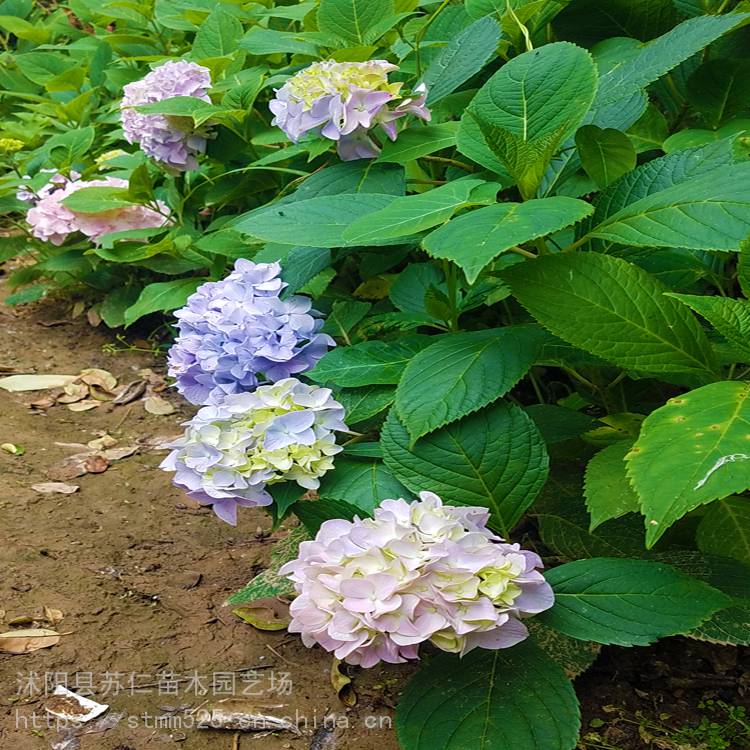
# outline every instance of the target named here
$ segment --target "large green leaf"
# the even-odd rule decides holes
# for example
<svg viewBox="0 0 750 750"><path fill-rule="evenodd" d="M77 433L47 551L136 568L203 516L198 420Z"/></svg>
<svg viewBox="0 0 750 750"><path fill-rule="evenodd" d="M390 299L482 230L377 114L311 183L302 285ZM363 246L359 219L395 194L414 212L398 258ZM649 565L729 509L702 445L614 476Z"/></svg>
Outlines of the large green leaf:
<svg viewBox="0 0 750 750"><path fill-rule="evenodd" d="M375 40L380 22L385 18L394 15L394 5L392 0L321 0L317 15L318 26L321 31L353 45L366 45Z"/></svg>
<svg viewBox="0 0 750 750"><path fill-rule="evenodd" d="M364 216L352 222L343 233L343 239L349 243L361 245L388 238L404 237L424 231L448 220L454 212L467 203L473 190L486 182L476 179L465 179L450 182L433 190L420 194L395 199L384 208Z"/></svg>
<svg viewBox="0 0 750 750"><path fill-rule="evenodd" d="M459 149L471 158L477 158L477 151L471 144L479 140L480 161L483 141L513 176L525 197L533 198L546 166L558 146L580 125L594 98L597 78L594 64L587 51L568 43L560 42L544 45L538 49L521 54L500 68L480 90L462 118L459 130ZM468 152L463 150L465 142L469 144ZM461 136L461 130L466 130L466 139Z"/></svg>
<svg viewBox="0 0 750 750"><path fill-rule="evenodd" d="M633 46L625 57L616 64L602 77L594 106L600 107L627 97L635 91L643 88L698 52L712 42L750 18L747 12L720 16L710 15L686 20L657 39L645 44Z"/></svg>
<svg viewBox="0 0 750 750"><path fill-rule="evenodd" d="M376 162L403 164L442 149L455 145L458 122L447 122L438 124L419 127L412 127L401 133L396 141L387 141Z"/></svg>
<svg viewBox="0 0 750 750"><path fill-rule="evenodd" d="M632 447L632 441L619 441L602 449L588 462L585 478L585 490L586 504L591 516L591 531L606 521L618 518L632 512L639 512L639 501L627 478L624 458Z"/></svg>
<svg viewBox="0 0 750 750"><path fill-rule="evenodd" d="M742 300L724 297L670 293L671 296L681 301L703 317L739 351L750 360L750 302Z"/></svg>
<svg viewBox="0 0 750 750"><path fill-rule="evenodd" d="M389 385L372 385L356 388L345 388L336 392L335 399L344 406L346 414L346 422L350 427L374 417L384 411L392 405L395 397L395 388Z"/></svg>
<svg viewBox="0 0 750 750"><path fill-rule="evenodd" d="M399 481L414 492L432 490L450 504L488 507L492 514L491 524L506 537L538 494L547 476L548 458L543 441L531 419L519 408L511 404L499 403L468 416L422 438L412 447L408 431L391 410L380 437L385 463Z"/></svg>
<svg viewBox="0 0 750 750"><path fill-rule="evenodd" d="M499 203L463 214L429 234L423 241L424 249L434 257L451 260L463 269L469 282L473 283L486 265L503 252L518 245L562 229L583 219L593 211L592 207L583 201L566 197L551 197L519 203Z"/></svg>
<svg viewBox="0 0 750 750"><path fill-rule="evenodd" d="M599 188L603 188L612 183L631 170L636 166L636 151L631 141L626 134L616 129L610 128L602 129L595 125L585 125L577 131L575 139L582 165L587 174L592 178Z"/></svg>
<svg viewBox="0 0 750 750"><path fill-rule="evenodd" d="M545 576L555 591L555 606L539 616L543 623L571 637L602 643L628 646L648 644L662 637L689 632L717 611L731 604L731 598L702 582L684 575L668 565L650 561L615 558L593 558L568 563L546 572Z"/></svg>
<svg viewBox="0 0 750 750"><path fill-rule="evenodd" d="M474 22L464 29L449 42L437 56L433 58L422 79L428 90L427 102L430 106L455 90L475 74L479 72L495 53L500 37L500 28L494 19L485 17Z"/></svg>
<svg viewBox="0 0 750 750"><path fill-rule="evenodd" d="M238 43L243 34L243 27L239 20L224 6L217 4L199 28L194 39L191 52L191 56L195 59L200 59L232 55L236 52Z"/></svg>
<svg viewBox="0 0 750 750"><path fill-rule="evenodd" d="M63 199L62 204L72 211L83 213L95 213L124 208L134 205L127 189L114 187L86 187L77 190Z"/></svg>
<svg viewBox="0 0 750 750"><path fill-rule="evenodd" d="M747 489L750 485L750 383L724 381L711 384L669 400L665 405L651 413L642 424L640 435L627 457L629 478L639 497L646 522L648 546L652 546L673 523L690 511L706 503Z"/></svg>
<svg viewBox="0 0 750 750"><path fill-rule="evenodd" d="M746 60L715 59L706 61L692 74L688 82L688 94L691 102L702 115L710 127L717 128L727 119L745 112L750 95L750 62Z"/></svg>
<svg viewBox="0 0 750 750"><path fill-rule="evenodd" d="M507 748L522 750L572 750L576 745L580 722L578 704L573 688L561 667L529 640L508 649L491 651L476 649L460 659L454 655L441 654L422 667L403 692L397 709L396 722L400 746L405 750L499 750Z"/></svg>
<svg viewBox="0 0 750 750"><path fill-rule="evenodd" d="M319 196L281 205L273 205L236 220L233 224L233 228L265 241L296 245L303 240L306 246L329 248L349 245L343 237L344 230L356 219L382 209L394 200L394 196L371 193L357 193Z"/></svg>
<svg viewBox="0 0 750 750"><path fill-rule="evenodd" d="M736 559L750 565L750 499L746 497L730 497L713 502L698 526L697 535L697 542L699 547L702 551Z"/></svg>
<svg viewBox="0 0 750 750"><path fill-rule="evenodd" d="M145 315L155 312L168 311L175 309L184 305L187 299L197 288L201 284L208 280L204 278L184 278L171 281L153 283L144 287L136 302L125 310L123 317L124 323L126 327Z"/></svg>
<svg viewBox="0 0 750 750"><path fill-rule="evenodd" d="M422 436L488 405L509 391L531 366L537 357L540 342L535 328L519 326L445 336L417 354L407 366L396 391L396 409L413 442Z"/></svg>
<svg viewBox="0 0 750 750"><path fill-rule="evenodd" d="M691 373L704 378L710 377L715 367L712 350L699 323L683 306L664 295L666 287L640 268L621 259L596 253L566 253L543 257L517 265L504 273L519 301L545 327L571 344L622 367L650 374Z"/></svg>
<svg viewBox="0 0 750 750"><path fill-rule="evenodd" d="M306 376L313 380L322 383L334 383L342 387L355 387L369 385L378 385L397 384L405 367L418 351L436 340L428 336L412 335L392 342L378 341L369 341L345 347L339 347L328 352Z"/></svg>
<svg viewBox="0 0 750 750"><path fill-rule="evenodd" d="M602 221L589 231L588 236L623 245L650 247L685 247L693 249L721 251L738 251L741 243L750 232L750 162L730 165L649 195L626 206Z"/></svg>
<svg viewBox="0 0 750 750"><path fill-rule="evenodd" d="M335 468L323 478L318 494L322 498L345 501L369 515L384 499L408 498L411 494L391 473L380 461L354 459L338 456L335 462Z"/></svg>

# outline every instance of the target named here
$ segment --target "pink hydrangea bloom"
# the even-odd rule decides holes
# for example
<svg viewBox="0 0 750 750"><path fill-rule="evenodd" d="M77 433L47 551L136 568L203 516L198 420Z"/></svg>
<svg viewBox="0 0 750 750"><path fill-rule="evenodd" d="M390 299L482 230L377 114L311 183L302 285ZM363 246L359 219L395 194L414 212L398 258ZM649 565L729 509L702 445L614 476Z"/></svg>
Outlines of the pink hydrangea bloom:
<svg viewBox="0 0 750 750"><path fill-rule="evenodd" d="M123 91L124 95L120 105L122 122L125 139L130 143L139 143L143 153L177 172L196 169L198 165L195 155L205 153L206 137L194 129L192 119L158 114L144 114L137 111L136 106L157 102L176 97L187 96L210 102L208 91L211 86L210 70L195 63L180 60L167 62L151 71L142 79L125 85Z"/></svg>
<svg viewBox="0 0 750 750"><path fill-rule="evenodd" d="M167 222L168 208L164 203L159 203L160 212L148 207L135 205L94 213L81 213L70 210L61 202L67 197L81 188L92 187L105 187L128 188L128 181L123 179L109 177L104 179L87 181L79 180L68 180L60 181L55 178L37 194L37 201L27 213L27 221L31 228L33 236L58 246L64 243L70 234L80 232L97 243L102 236L111 232L162 226Z"/></svg>
<svg viewBox="0 0 750 750"><path fill-rule="evenodd" d="M397 70L397 66L380 59L363 62L337 62L329 60L312 64L288 80L276 93L276 98L270 102L269 107L274 116L272 123L282 129L294 143L308 132L317 133L336 142L339 155L344 161L378 156L380 149L370 133L378 124L392 141L397 139L395 121L411 113L429 122L431 115L425 105L427 92L423 83L415 88L415 97L403 98L400 93L402 84L388 82L388 73ZM397 105L391 109L390 104Z"/></svg>
<svg viewBox="0 0 750 750"><path fill-rule="evenodd" d="M492 649L511 647L529 635L521 619L548 609L554 603L553 591L540 572L542 561L535 553L504 542L486 527L490 512L483 508L445 506L435 493L421 492L418 501L384 500L369 519L326 521L314 540L301 543L297 559L284 565L279 572L294 581L297 595L291 606L290 632L300 633L305 646L319 645L349 663L370 667L381 661L396 663L418 658L419 645L428 641L444 651L464 654L477 647Z"/></svg>

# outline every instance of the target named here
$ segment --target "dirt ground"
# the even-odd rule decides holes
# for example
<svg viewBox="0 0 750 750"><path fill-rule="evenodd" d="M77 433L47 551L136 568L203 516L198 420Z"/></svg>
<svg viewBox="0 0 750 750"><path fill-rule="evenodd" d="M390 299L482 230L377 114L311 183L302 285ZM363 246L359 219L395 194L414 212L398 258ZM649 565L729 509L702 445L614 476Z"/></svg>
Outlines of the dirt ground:
<svg viewBox="0 0 750 750"><path fill-rule="evenodd" d="M164 454L152 446L175 434L190 412L175 394L163 394L178 410L164 417L146 413L141 402L74 413L60 403L44 411L27 406L44 396L44 392L8 393L0 389L0 442L23 446L23 456L0 451L0 633L25 616L44 628L43 608L59 610L64 616L55 628L65 635L52 647L21 655L0 655L0 750L17 750L87 750L143 750L173 747L188 750L248 750L252 747L327 750L397 750L395 731L390 727L399 689L411 668L391 667L352 671L358 702L351 709L339 701L330 681L331 657L318 650L308 650L285 632L260 632L239 620L223 602L266 564L274 541L265 512L242 509L236 529L217 520L209 510L192 506L157 467ZM750 659L748 652L671 638L653 649L605 650L592 670L577 681L584 709L585 749L742 750L750 745L736 739L729 745L660 744L669 735L654 729L696 724L712 710L699 707L706 700L721 700L732 706L748 706ZM84 315L70 321L70 308L47 301L22 310L0 307L0 372L75 373L92 366L108 370L124 384L137 379L142 367L163 373L163 360L147 352L112 352L102 348L116 341L111 332L90 326ZM118 447L140 445L138 453L112 463L106 471L67 480L81 488L74 494L40 494L30 485L51 480L48 474L63 459L81 450L69 444L84 444L105 434L114 437ZM197 715L232 695L261 713L298 720L300 735L287 731L261 735L195 727ZM104 720L93 720L76 740L72 727L56 726L45 713L45 691L60 683L111 706Z"/></svg>

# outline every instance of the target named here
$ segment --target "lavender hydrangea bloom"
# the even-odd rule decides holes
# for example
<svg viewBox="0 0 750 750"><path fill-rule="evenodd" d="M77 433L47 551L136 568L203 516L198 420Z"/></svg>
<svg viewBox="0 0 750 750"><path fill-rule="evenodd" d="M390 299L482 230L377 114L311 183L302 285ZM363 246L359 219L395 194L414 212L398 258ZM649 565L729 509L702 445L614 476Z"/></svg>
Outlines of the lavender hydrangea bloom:
<svg viewBox="0 0 750 750"><path fill-rule="evenodd" d="M293 581L298 595L291 606L292 621L288 631L301 633L303 643L309 647L318 644L348 663L370 667L381 661L396 663L418 658L419 645L428 640L442 650L463 655L476 647L492 649L511 647L529 635L520 618L549 609L555 600L552 589L538 570L543 565L537 554L504 542L486 527L489 513L486 509L444 506L438 496L423 491L418 501L384 500L369 519L335 520L324 522L314 540L301 543L297 559L284 565L279 572Z"/></svg>
<svg viewBox="0 0 750 750"><path fill-rule="evenodd" d="M411 113L429 122L431 115L425 105L427 90L422 83L415 90L416 97L401 98L400 91L402 83L388 83L388 73L399 68L383 60L373 60L365 62L343 62L325 61L312 64L288 80L276 93L276 98L270 102L269 107L274 116L272 123L282 129L292 141L297 142L306 132L315 132L336 142L339 155L344 161L378 156L380 148L369 132L378 124L392 141L397 139L395 120ZM389 109L390 103L396 103L395 108Z"/></svg>
<svg viewBox="0 0 750 750"><path fill-rule="evenodd" d="M184 435L170 446L174 449L161 465L164 470L175 472L173 482L202 504L211 504L216 515L235 526L238 506L265 506L273 502L265 487L283 481L292 481L306 489L317 489L320 477L333 467L333 456L342 450L335 442L334 431L345 430L343 407L333 399L329 389L306 385L292 377L272 385L262 386L253 392L229 395L218 405L204 406L188 423Z"/></svg>
<svg viewBox="0 0 750 750"><path fill-rule="evenodd" d="M209 103L208 89L211 85L210 71L204 67L188 61L170 61L154 69L142 79L125 85L123 98L120 105L122 122L125 139L130 143L138 143L145 154L175 171L195 170L199 164L194 156L205 152L206 140L204 135L195 131L190 118L153 114L143 114L135 110L136 106L182 96L194 97Z"/></svg>
<svg viewBox="0 0 750 750"><path fill-rule="evenodd" d="M279 279L280 267L278 263L265 264L239 259L233 270L223 281L205 283L189 298L185 307L175 313L179 334L169 354L169 374L176 379L177 389L193 404L218 403L225 395L253 389L263 382L275 382L310 369L335 343L331 337L319 332L324 322L311 308L311 300L299 294L283 300L278 295L287 285Z"/></svg>

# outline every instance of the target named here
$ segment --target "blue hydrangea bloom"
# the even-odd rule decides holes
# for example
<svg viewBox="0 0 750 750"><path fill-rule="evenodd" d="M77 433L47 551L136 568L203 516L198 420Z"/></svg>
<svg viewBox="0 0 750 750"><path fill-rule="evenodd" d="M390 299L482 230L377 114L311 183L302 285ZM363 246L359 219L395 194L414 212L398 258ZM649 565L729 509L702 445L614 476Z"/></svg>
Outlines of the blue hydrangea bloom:
<svg viewBox="0 0 750 750"><path fill-rule="evenodd" d="M311 307L311 300L298 294L282 300L279 295L287 285L279 277L279 263L255 263L240 258L231 274L221 281L204 283L188 300L186 306L175 313L179 334L169 353L169 374L175 379L178 390L193 404L217 404L228 394L250 391L264 383L272 383L309 370L335 343L331 337L319 332L324 322Z"/></svg>

